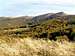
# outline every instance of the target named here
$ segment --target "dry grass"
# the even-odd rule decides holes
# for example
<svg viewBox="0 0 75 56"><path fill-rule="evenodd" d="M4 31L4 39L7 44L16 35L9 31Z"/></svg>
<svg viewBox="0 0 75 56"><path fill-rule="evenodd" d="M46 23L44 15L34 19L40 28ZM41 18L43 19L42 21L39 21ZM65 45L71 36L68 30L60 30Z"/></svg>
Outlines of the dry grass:
<svg viewBox="0 0 75 56"><path fill-rule="evenodd" d="M37 40L29 38L22 38L24 39L18 38L11 38L4 36L5 37L0 37L0 56L75 56L75 43L71 43L70 41L70 43L66 41L62 42L60 42L56 41L56 42L48 40L46 41L41 39Z"/></svg>

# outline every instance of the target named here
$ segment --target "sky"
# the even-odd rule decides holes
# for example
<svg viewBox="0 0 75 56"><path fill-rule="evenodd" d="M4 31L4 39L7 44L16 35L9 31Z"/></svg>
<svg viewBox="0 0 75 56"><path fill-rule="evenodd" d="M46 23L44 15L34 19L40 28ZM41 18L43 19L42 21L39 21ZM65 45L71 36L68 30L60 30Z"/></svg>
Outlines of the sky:
<svg viewBox="0 0 75 56"><path fill-rule="evenodd" d="M22 15L29 16L34 16L43 14L47 13L51 13L64 12L68 14L75 14L75 0L0 0L0 16L24 16Z"/></svg>

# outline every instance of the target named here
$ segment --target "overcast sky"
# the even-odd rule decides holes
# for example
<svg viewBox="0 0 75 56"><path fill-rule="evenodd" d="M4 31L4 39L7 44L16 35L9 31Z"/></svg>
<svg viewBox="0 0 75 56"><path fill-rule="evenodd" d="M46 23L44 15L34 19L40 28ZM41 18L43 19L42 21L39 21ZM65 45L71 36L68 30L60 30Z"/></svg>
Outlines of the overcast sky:
<svg viewBox="0 0 75 56"><path fill-rule="evenodd" d="M75 0L0 0L0 16L16 16L27 15L25 16L30 15L30 16L37 15L47 13L51 13L54 12L52 13L56 12L54 13L59 12L61 12L62 11L69 14L75 14Z"/></svg>

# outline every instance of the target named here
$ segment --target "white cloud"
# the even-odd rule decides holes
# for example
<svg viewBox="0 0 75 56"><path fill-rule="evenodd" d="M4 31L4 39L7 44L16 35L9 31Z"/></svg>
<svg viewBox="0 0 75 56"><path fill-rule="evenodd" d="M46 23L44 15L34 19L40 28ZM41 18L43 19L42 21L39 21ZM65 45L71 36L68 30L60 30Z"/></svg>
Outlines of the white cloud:
<svg viewBox="0 0 75 56"><path fill-rule="evenodd" d="M62 4L67 3L72 3L74 1L72 0L41 0L46 2L49 3L64 3Z"/></svg>
<svg viewBox="0 0 75 56"><path fill-rule="evenodd" d="M75 0L7 0L8 3L36 3L34 2L39 3L48 3L51 4L49 3L53 4L57 3L58 4L75 4Z"/></svg>
<svg viewBox="0 0 75 56"><path fill-rule="evenodd" d="M41 4L53 4L66 5L75 5L75 0L6 0L5 2L3 1L4 4L8 4L10 7L10 5L21 4L30 4L34 3Z"/></svg>
<svg viewBox="0 0 75 56"><path fill-rule="evenodd" d="M17 3L36 3L34 2L38 3L42 3L55 4L75 4L75 0L9 0Z"/></svg>
<svg viewBox="0 0 75 56"><path fill-rule="evenodd" d="M68 13L72 13L70 14L75 13L74 10L75 12L75 0L0 0L0 14L1 12L4 14L12 14L13 16L13 12L17 12L14 14L18 15L17 14L26 14L29 15L27 14L32 15L38 14L36 15L49 12L53 12L64 11ZM39 6L38 7L38 5L39 5ZM72 10L72 8L73 8L73 9ZM42 11L41 12L41 10L42 10ZM33 11L33 12L32 13L32 11ZM5 13L3 13L3 12L4 12ZM11 13L8 13L9 12ZM22 12L23 12L24 13L22 13Z"/></svg>

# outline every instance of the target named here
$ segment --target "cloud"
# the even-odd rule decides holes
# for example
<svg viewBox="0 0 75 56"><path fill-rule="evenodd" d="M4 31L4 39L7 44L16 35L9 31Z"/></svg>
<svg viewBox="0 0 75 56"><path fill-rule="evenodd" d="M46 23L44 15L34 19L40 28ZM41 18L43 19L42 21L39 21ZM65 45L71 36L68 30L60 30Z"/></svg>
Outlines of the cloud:
<svg viewBox="0 0 75 56"><path fill-rule="evenodd" d="M11 5L14 4L12 5L17 4L29 4L33 3L40 4L61 4L65 5L63 4L70 5L75 5L75 0L0 0L0 3L2 3Z"/></svg>
<svg viewBox="0 0 75 56"><path fill-rule="evenodd" d="M75 0L39 0L37 1L42 2L48 4L71 4L75 5Z"/></svg>
<svg viewBox="0 0 75 56"><path fill-rule="evenodd" d="M45 4L64 4L73 5L71 4L75 5L75 0L11 0L17 3L38 3L42 4L40 3Z"/></svg>
<svg viewBox="0 0 75 56"><path fill-rule="evenodd" d="M73 13L75 13L75 0L0 0L0 15L10 16L13 15L11 16L16 15L36 15L44 13L55 12L64 11L68 13L68 12L72 14Z"/></svg>

